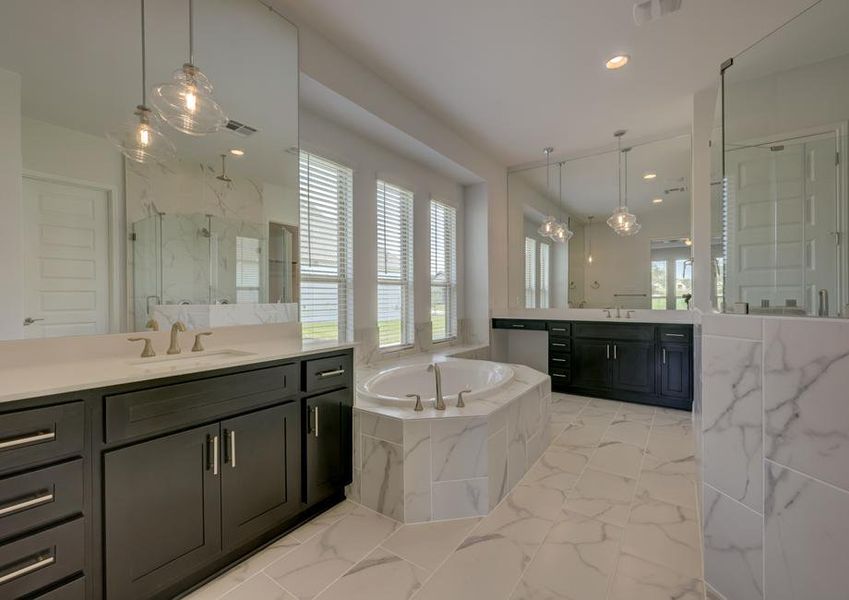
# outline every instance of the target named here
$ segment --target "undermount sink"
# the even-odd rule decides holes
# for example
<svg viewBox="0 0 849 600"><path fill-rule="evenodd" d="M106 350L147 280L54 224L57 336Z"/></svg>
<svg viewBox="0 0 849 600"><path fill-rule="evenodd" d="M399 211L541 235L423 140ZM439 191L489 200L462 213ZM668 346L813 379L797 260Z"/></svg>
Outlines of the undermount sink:
<svg viewBox="0 0 849 600"><path fill-rule="evenodd" d="M195 367L203 367L226 362L230 360L246 357L254 355L254 353L230 349L222 349L195 353L189 352L173 355L167 355L129 361L130 366L149 372L164 371Z"/></svg>

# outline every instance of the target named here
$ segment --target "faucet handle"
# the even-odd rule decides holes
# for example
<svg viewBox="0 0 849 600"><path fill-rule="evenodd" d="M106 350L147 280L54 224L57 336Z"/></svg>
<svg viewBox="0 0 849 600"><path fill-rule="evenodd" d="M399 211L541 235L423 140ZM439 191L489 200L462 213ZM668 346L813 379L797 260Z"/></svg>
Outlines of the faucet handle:
<svg viewBox="0 0 849 600"><path fill-rule="evenodd" d="M157 356L153 349L151 339L148 337L132 337L127 339L132 342L144 341L144 347L141 354L141 358L147 358Z"/></svg>
<svg viewBox="0 0 849 600"><path fill-rule="evenodd" d="M603 311L607 313L607 317L605 318L612 318L611 308L604 308Z"/></svg>
<svg viewBox="0 0 849 600"><path fill-rule="evenodd" d="M159 332L159 325L158 321L154 318L150 318L147 322L145 326L146 329L150 329L155 332Z"/></svg>
<svg viewBox="0 0 849 600"><path fill-rule="evenodd" d="M201 336L211 336L213 332L209 331L204 332L196 333L193 346L191 350L193 352L200 352L205 350L201 342Z"/></svg>
<svg viewBox="0 0 849 600"><path fill-rule="evenodd" d="M465 407L465 403L463 399L463 394L469 393L473 390L467 389L466 389L461 391L458 393L457 408L461 408Z"/></svg>
<svg viewBox="0 0 849 600"><path fill-rule="evenodd" d="M415 403L414 411L423 411L423 406L421 400L421 398L419 394L407 394L406 397L411 398L415 398L416 402Z"/></svg>
<svg viewBox="0 0 849 600"><path fill-rule="evenodd" d="M635 310L630 309L626 311L626 318L629 319L631 318L631 314L635 313Z"/></svg>

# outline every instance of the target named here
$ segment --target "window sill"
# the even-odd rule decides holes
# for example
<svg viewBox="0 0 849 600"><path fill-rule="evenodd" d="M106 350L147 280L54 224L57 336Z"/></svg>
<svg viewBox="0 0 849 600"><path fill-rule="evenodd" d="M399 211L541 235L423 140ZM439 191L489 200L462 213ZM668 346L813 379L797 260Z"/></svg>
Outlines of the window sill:
<svg viewBox="0 0 849 600"><path fill-rule="evenodd" d="M378 350L381 354L385 354L401 352L407 350L412 349L416 346L413 344L401 344L397 345L383 347L379 347Z"/></svg>

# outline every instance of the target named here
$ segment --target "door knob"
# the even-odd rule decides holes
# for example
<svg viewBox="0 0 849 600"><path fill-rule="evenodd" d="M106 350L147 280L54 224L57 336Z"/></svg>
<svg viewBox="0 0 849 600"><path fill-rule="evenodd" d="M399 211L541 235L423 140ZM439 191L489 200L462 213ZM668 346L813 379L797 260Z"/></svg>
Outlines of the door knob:
<svg viewBox="0 0 849 600"><path fill-rule="evenodd" d="M43 318L38 318L26 317L23 321L23 325L26 326L32 325L36 322L46 320Z"/></svg>

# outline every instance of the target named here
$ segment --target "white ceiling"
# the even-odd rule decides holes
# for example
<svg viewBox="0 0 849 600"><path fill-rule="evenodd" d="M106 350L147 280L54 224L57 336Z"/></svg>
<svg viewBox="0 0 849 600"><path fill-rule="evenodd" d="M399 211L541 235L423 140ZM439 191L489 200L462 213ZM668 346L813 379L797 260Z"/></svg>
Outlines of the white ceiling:
<svg viewBox="0 0 849 600"><path fill-rule="evenodd" d="M542 147L552 144L560 156L606 145L614 129L625 128L636 139L686 131L690 125L691 94L715 81L721 63L764 36L810 5L813 0L685 0L681 11L643 26L635 25L632 15L633 0L537 0L529 3L512 0L431 0L412 2L393 0L359 0L353 3L336 0L273 0L274 4L317 29L345 51L373 69L390 84L508 165L539 159ZM622 52L632 55L631 65L613 73L602 68L606 58Z"/></svg>
<svg viewBox="0 0 849 600"><path fill-rule="evenodd" d="M0 22L0 67L21 74L23 116L101 137L111 129L133 118L133 112L141 100L140 0L4 0ZM287 172L281 166L290 148L298 146L298 84L297 31L293 25L254 0L204 0L195 3L195 60L215 87L215 96L230 118L255 127L260 131L247 139L228 130L201 137L189 137L163 125L162 129L177 146L179 157L204 160L219 168L218 155L236 146L246 150L245 157L228 161L229 174L255 177L261 181L285 184ZM148 88L171 79L171 74L187 60L188 0L146 0Z"/></svg>

